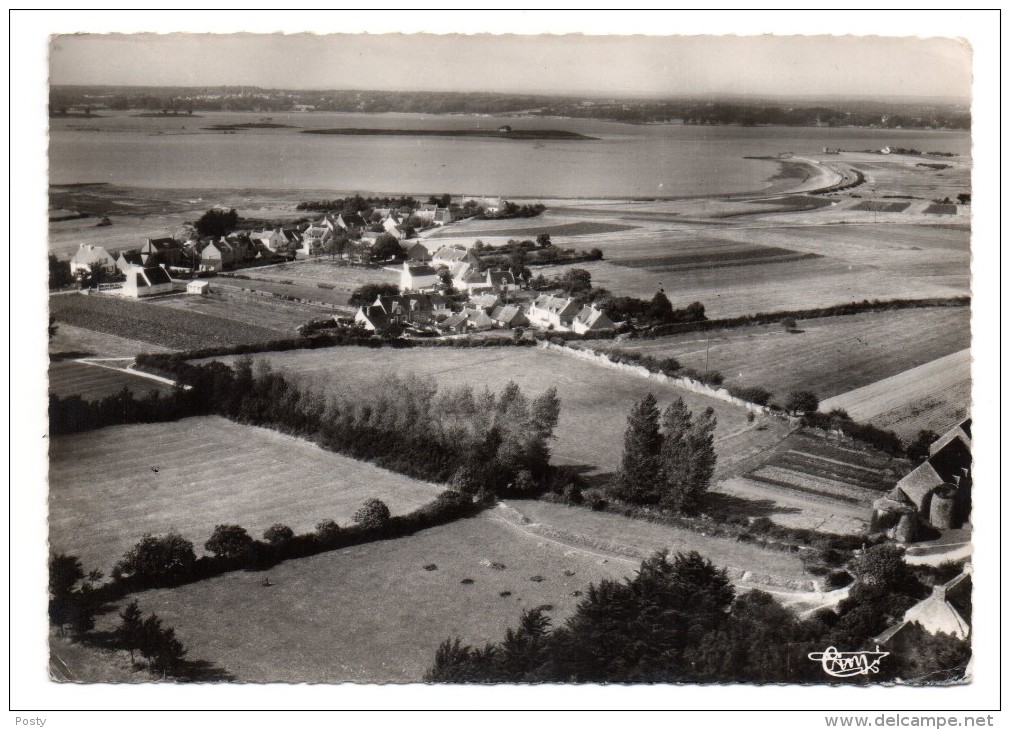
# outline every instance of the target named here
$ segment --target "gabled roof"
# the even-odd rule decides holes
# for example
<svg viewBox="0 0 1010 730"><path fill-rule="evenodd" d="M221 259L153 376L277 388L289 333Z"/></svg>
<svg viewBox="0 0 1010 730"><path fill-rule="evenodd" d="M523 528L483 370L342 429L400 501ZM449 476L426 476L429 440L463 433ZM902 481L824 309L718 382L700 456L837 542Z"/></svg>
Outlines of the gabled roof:
<svg viewBox="0 0 1010 730"><path fill-rule="evenodd" d="M128 281L132 279L138 288L163 284L171 284L172 280L166 271L160 267L132 266L125 271Z"/></svg>
<svg viewBox="0 0 1010 730"><path fill-rule="evenodd" d="M971 467L971 460L970 442L958 437L952 437L935 451L931 449L931 454L927 461L945 482L956 482L955 477L962 478Z"/></svg>
<svg viewBox="0 0 1010 730"><path fill-rule="evenodd" d="M82 243L71 259L74 263L83 264L87 264L105 261L113 258L104 247L85 244Z"/></svg>
<svg viewBox="0 0 1010 730"><path fill-rule="evenodd" d="M933 490L945 482L927 460L899 481L897 487L921 510L926 504L926 499Z"/></svg>
<svg viewBox="0 0 1010 730"><path fill-rule="evenodd" d="M404 270L412 277L431 276L437 276L437 271L428 264L420 263L418 264L405 264Z"/></svg>
<svg viewBox="0 0 1010 730"><path fill-rule="evenodd" d="M154 239L148 239L147 243L151 247L156 250L181 248L181 244L180 244L172 238L156 238Z"/></svg>
<svg viewBox="0 0 1010 730"><path fill-rule="evenodd" d="M601 310L586 304L575 317L576 321L589 328L597 327L599 329L603 329L612 328L614 325L613 321Z"/></svg>
<svg viewBox="0 0 1010 730"><path fill-rule="evenodd" d="M450 261L454 262L459 261L466 257L468 251L464 249L449 246L445 246L436 251L433 257L443 261Z"/></svg>
<svg viewBox="0 0 1010 730"><path fill-rule="evenodd" d="M128 251L122 251L119 255L118 260L122 262L134 265L138 265L142 264L142 256L139 251L132 250Z"/></svg>
<svg viewBox="0 0 1010 730"><path fill-rule="evenodd" d="M523 309L518 305L500 305L493 310L491 317L494 321L503 323L510 324L519 319L524 318Z"/></svg>
<svg viewBox="0 0 1010 730"><path fill-rule="evenodd" d="M516 283L515 277L511 271L507 269L488 270L487 275L491 284L498 286L504 284L514 286Z"/></svg>
<svg viewBox="0 0 1010 730"><path fill-rule="evenodd" d="M442 327L449 328L454 328L468 321L468 317L466 313L460 312L462 313L456 313L451 315L440 323Z"/></svg>
<svg viewBox="0 0 1010 730"><path fill-rule="evenodd" d="M578 309L578 305L570 298L564 298L558 297L548 294L544 294L537 297L533 303L535 307L561 316L574 315Z"/></svg>
<svg viewBox="0 0 1010 730"><path fill-rule="evenodd" d="M501 304L496 294L490 293L472 296L469 301L471 306L483 309L493 308Z"/></svg>
<svg viewBox="0 0 1010 730"><path fill-rule="evenodd" d="M383 311L381 307L373 306L361 306L356 314L356 318L361 317L368 321L375 330L381 329L389 323L389 316Z"/></svg>

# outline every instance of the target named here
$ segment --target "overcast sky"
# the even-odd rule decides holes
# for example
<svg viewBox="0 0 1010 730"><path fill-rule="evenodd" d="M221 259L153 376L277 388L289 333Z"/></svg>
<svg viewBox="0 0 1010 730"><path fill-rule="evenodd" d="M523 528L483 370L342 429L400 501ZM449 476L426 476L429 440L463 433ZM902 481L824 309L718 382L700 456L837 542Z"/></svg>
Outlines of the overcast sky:
<svg viewBox="0 0 1010 730"><path fill-rule="evenodd" d="M254 85L268 88L486 91L612 95L758 94L762 95L933 96L970 97L971 51L965 44L949 39L932 39L835 36L656 36L324 35L64 35L52 37L50 59L51 84L187 85Z"/></svg>

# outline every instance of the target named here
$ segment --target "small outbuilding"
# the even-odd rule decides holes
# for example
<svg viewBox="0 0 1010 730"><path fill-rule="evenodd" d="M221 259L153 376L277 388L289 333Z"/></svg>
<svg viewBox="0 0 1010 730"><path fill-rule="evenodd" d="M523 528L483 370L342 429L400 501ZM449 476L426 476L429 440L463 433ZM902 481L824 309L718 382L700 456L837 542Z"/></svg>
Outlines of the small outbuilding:
<svg viewBox="0 0 1010 730"><path fill-rule="evenodd" d="M191 281L187 284L186 290L187 294L206 295L210 293L210 282L205 280L196 279Z"/></svg>

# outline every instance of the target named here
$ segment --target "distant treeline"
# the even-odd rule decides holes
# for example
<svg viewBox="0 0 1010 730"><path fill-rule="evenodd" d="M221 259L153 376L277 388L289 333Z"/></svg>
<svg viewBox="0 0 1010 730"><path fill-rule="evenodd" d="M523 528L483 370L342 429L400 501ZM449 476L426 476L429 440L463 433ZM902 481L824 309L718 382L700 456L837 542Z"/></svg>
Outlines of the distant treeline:
<svg viewBox="0 0 1010 730"><path fill-rule="evenodd" d="M380 91L320 91L264 89L257 87L167 87L53 86L50 91L50 107L63 115L74 109L108 108L116 110L141 109L161 112L228 111L282 112L306 107L318 111L366 113L477 114L493 115L521 113L534 116L605 119L633 123L663 123L808 126L850 127L970 129L970 112L950 104L925 104L859 100L831 102L832 106L792 104L786 101L687 99L667 100L645 99L608 99L480 92Z"/></svg>
<svg viewBox="0 0 1010 730"><path fill-rule="evenodd" d="M406 208L415 209L419 204L418 200L409 196L380 196L364 197L357 194L349 197L336 199L300 202L296 207L297 210L322 211L344 211L358 213L378 207L387 208Z"/></svg>

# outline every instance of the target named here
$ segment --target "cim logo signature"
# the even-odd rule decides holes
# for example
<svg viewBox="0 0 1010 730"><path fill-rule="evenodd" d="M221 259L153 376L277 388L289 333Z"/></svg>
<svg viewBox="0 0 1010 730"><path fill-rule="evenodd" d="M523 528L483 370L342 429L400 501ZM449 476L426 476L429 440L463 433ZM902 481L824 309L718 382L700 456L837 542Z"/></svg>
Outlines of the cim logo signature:
<svg viewBox="0 0 1010 730"><path fill-rule="evenodd" d="M879 673L879 662L890 653L880 650L878 645L874 651L840 652L834 647L829 646L825 651L808 653L808 658L813 661L820 662L825 673L830 676L842 678Z"/></svg>

